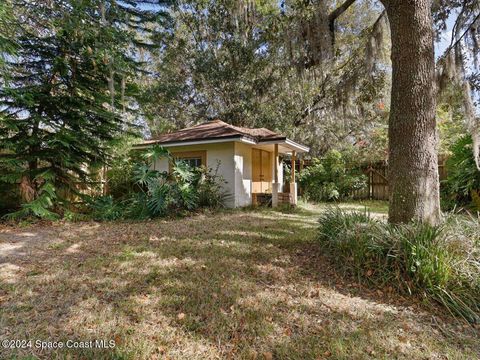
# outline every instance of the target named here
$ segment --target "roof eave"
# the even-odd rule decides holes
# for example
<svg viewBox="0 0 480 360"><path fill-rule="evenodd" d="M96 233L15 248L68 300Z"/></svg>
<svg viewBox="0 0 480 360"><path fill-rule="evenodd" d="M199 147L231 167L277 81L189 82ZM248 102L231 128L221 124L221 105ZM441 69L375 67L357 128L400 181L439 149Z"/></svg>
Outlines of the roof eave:
<svg viewBox="0 0 480 360"><path fill-rule="evenodd" d="M304 145L298 143L283 136L265 139L256 139L256 138L244 135L230 135L232 136L214 137L195 140L189 139L188 140L174 141L148 140L133 146L136 149L143 149L156 144L166 147L170 147L194 145L217 143L236 141L252 145L260 144L264 145L271 144L284 144L292 150L298 153L308 153L311 149Z"/></svg>
<svg viewBox="0 0 480 360"><path fill-rule="evenodd" d="M300 144L292 140L288 139L286 139L285 143L290 146L293 147L295 147L297 152L302 152L307 153L310 151L310 147Z"/></svg>
<svg viewBox="0 0 480 360"><path fill-rule="evenodd" d="M165 147L187 146L192 145L196 145L216 143L221 143L225 142L238 141L249 144L257 144L257 141L251 137L238 135L234 135L232 136L216 137L194 140L168 141L154 140L147 140L142 143L132 146L136 149L143 149L153 145L159 145Z"/></svg>
<svg viewBox="0 0 480 360"><path fill-rule="evenodd" d="M259 141L259 144L284 144L288 146L291 149L297 152L298 153L308 153L310 150L310 148L304 145L298 143L285 137L271 139L267 139Z"/></svg>

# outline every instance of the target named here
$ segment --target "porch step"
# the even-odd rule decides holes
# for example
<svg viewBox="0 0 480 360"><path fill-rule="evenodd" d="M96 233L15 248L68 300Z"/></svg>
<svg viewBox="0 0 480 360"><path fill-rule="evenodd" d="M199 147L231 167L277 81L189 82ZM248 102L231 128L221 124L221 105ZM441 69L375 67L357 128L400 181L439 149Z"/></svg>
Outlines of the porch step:
<svg viewBox="0 0 480 360"><path fill-rule="evenodd" d="M252 193L252 204L255 205L271 206L272 204L272 194L270 193ZM278 193L278 203L281 204L285 203L288 204L290 203L290 195L289 193L281 192L282 193Z"/></svg>

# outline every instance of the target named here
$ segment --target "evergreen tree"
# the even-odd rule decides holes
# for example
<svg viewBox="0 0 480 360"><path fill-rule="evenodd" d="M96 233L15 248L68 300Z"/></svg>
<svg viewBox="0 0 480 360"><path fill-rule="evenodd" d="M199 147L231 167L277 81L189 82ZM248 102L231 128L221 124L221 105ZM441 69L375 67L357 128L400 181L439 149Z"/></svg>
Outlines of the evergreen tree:
<svg viewBox="0 0 480 360"><path fill-rule="evenodd" d="M21 32L18 38L18 53L14 60L7 62L11 80L0 88L0 163L12 170L2 175L2 180L20 184L20 190L24 204L18 215L34 214L43 217L56 217L52 211L67 204L65 193L75 193L77 182L89 183L94 175L91 170L94 166L109 161L109 143L121 133L129 130L131 126L129 119L138 105L135 101L137 90L133 74L141 70L137 45L154 46L153 41L148 40L154 31L147 31L148 22L155 20L157 12L138 9L135 1L124 1L120 5L114 1L90 0L71 0L46 2L17 1L15 7Z"/></svg>
<svg viewBox="0 0 480 360"><path fill-rule="evenodd" d="M4 68L4 64L6 59L9 55L13 54L15 49L14 32L15 29L13 19L13 9L10 0L0 3L0 76L4 76L1 73Z"/></svg>

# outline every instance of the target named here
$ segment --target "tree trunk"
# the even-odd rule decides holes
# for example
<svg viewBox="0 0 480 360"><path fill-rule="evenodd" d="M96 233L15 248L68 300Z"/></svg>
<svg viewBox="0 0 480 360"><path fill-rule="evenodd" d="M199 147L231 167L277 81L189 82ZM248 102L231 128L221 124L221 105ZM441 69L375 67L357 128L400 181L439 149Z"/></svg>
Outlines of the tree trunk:
<svg viewBox="0 0 480 360"><path fill-rule="evenodd" d="M38 137L38 133L40 126L40 122L36 119L32 128L32 132L31 139L33 143L29 147L27 151L31 158L28 162L28 172L21 178L20 187L20 192L23 203L30 203L36 198L37 194L37 185L35 181L35 178L38 167L38 160L37 155L40 150L40 141Z"/></svg>
<svg viewBox="0 0 480 360"><path fill-rule="evenodd" d="M440 221L439 179L438 170L436 121L436 103L434 41L433 24L431 12L431 0L382 0L386 8L391 29L392 53L392 79L391 110L389 122L389 176L390 195L389 222L394 223L403 223L413 221L436 224Z"/></svg>

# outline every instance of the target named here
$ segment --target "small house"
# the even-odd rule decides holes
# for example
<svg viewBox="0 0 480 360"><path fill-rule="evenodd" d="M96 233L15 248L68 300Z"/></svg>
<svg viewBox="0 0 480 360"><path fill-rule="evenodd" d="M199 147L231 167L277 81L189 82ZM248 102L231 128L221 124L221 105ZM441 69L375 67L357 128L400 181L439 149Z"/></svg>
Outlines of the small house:
<svg viewBox="0 0 480 360"><path fill-rule="evenodd" d="M291 140L285 136L264 128L248 128L233 126L219 120L214 120L180 130L175 132L163 134L143 142L136 148L144 148L157 144L167 148L175 158L183 160L195 167L203 165L215 169L219 163L218 172L226 181L225 188L226 192L230 194L228 207L245 207L256 203L261 199L271 199L272 206L276 206L282 202L297 203L297 189L294 166L291 177L289 188L284 189L283 169L280 158L289 155L293 165L297 156L309 151L308 147ZM170 166L167 159L160 159L152 166L159 171L169 171Z"/></svg>

